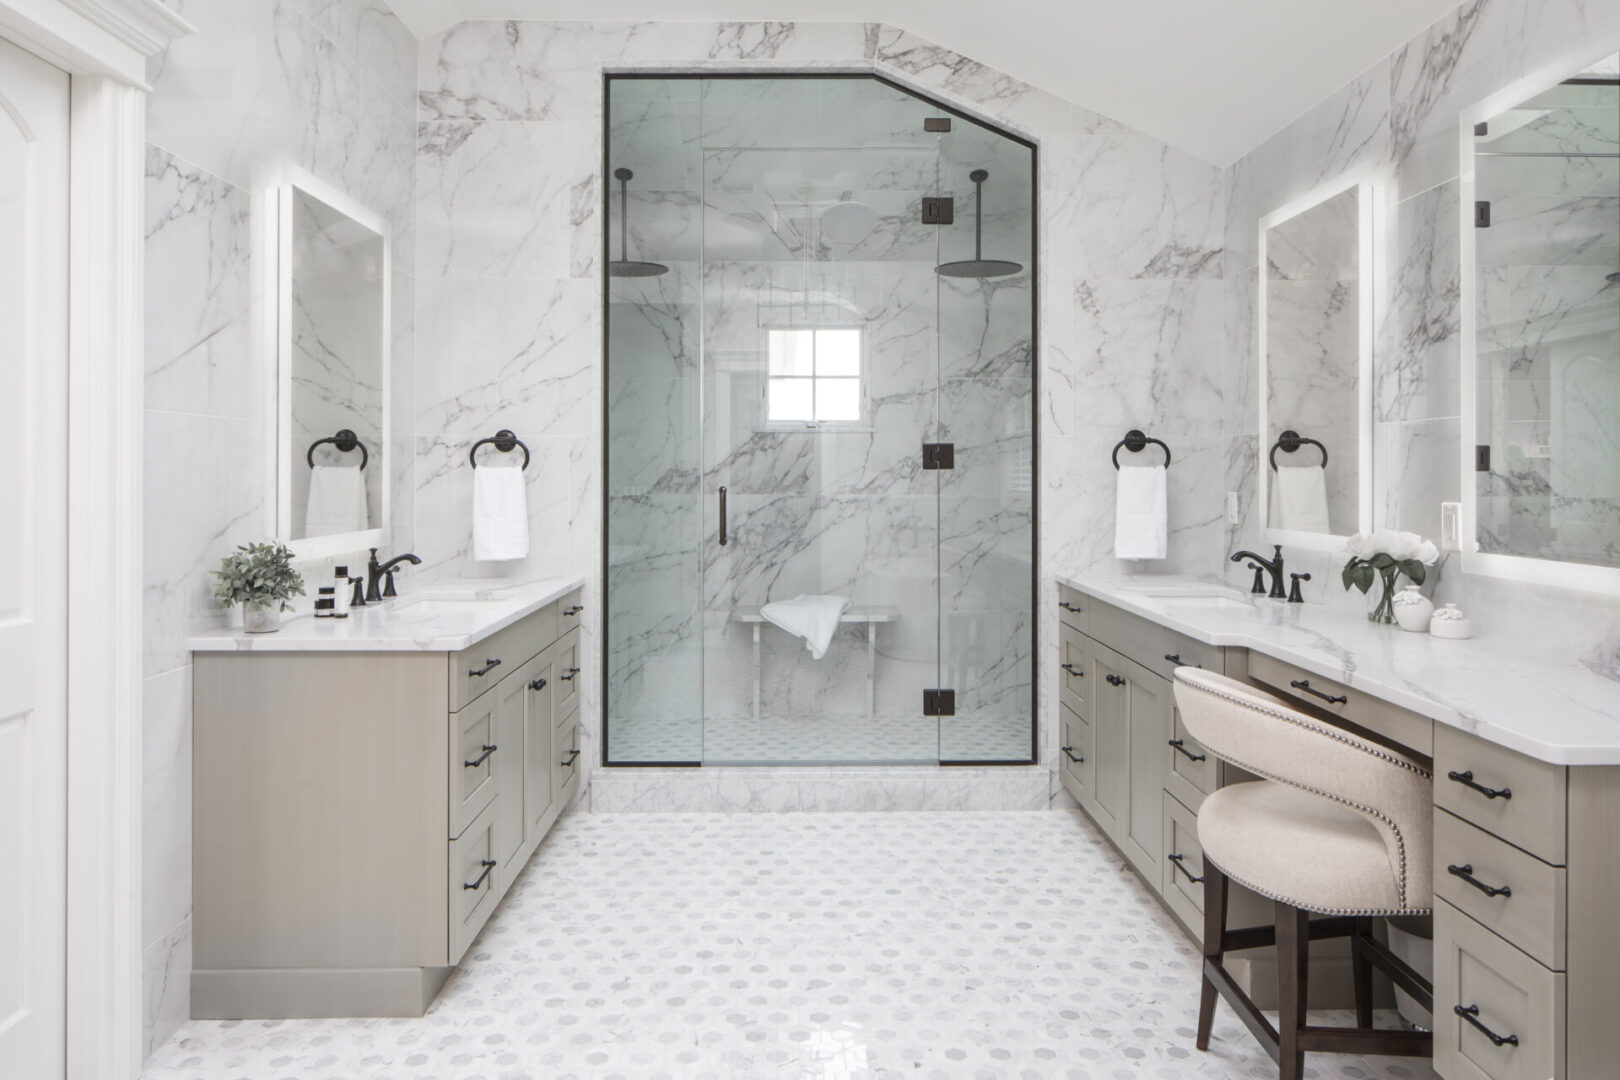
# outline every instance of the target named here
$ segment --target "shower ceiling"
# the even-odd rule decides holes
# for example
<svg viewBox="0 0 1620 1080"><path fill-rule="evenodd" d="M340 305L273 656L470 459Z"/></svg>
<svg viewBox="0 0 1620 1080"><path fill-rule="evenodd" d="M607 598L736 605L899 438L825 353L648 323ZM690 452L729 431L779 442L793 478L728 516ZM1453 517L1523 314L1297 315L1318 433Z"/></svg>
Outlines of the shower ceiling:
<svg viewBox="0 0 1620 1080"><path fill-rule="evenodd" d="M612 0L388 0L415 34L425 37L463 19L522 18L568 20L801 20L807 22L881 22L905 30L1112 118L1217 165L1229 164L1456 7L1458 0L1360 0L1356 3L1302 3L1296 0L1165 0L1155 3L1122 3L1118 0L1002 0L989 20L976 0Z"/></svg>

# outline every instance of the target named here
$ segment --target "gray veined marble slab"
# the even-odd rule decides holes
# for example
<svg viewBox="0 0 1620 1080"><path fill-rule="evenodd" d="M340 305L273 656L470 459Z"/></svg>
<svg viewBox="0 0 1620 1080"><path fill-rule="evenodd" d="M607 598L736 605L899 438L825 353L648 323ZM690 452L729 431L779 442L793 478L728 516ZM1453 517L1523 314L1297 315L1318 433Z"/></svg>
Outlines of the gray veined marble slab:
<svg viewBox="0 0 1620 1080"><path fill-rule="evenodd" d="M1620 677L1578 657L1538 654L1527 634L1448 641L1369 622L1357 612L1255 598L1252 602L1201 604L1191 596L1153 596L1141 579L1129 583L1097 577L1057 575L1058 582L1212 645L1244 647L1298 666L1537 759L1561 765L1620 765ZM1153 577L1154 591L1193 584L1196 578Z"/></svg>
<svg viewBox="0 0 1620 1080"><path fill-rule="evenodd" d="M236 628L212 631L192 637L187 644L192 652L385 652L389 651L452 652L465 649L586 584L582 578L550 577L520 584L442 581L425 583L416 595L392 601L381 607L353 610L348 619L317 619L308 614L290 618L274 633L249 635Z"/></svg>

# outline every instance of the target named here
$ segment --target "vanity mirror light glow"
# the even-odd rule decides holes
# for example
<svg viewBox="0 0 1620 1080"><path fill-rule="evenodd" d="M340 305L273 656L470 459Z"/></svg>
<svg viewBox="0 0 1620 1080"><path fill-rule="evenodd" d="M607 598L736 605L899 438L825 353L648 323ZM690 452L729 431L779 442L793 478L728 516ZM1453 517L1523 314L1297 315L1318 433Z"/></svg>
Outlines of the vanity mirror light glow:
<svg viewBox="0 0 1620 1080"><path fill-rule="evenodd" d="M1382 189L1369 175L1350 175L1303 195L1260 219L1258 245L1257 329L1259 445L1257 496L1266 542L1317 550L1339 551L1346 536L1372 528L1372 381L1374 289L1380 257L1378 214ZM1276 469L1312 466L1323 461L1322 488L1304 495L1316 508L1302 515L1298 506L1290 506L1291 521L1279 513ZM1301 518L1315 520L1301 528Z"/></svg>
<svg viewBox="0 0 1620 1080"><path fill-rule="evenodd" d="M1619 35L1602 40L1495 93L1460 116L1461 399L1462 566L1468 572L1577 589L1620 592L1620 278L1620 197L1620 39Z"/></svg>
<svg viewBox="0 0 1620 1080"><path fill-rule="evenodd" d="M391 510L391 235L386 221L341 190L296 167L285 164L263 183L261 245L274 256L264 259L265 349L273 368L275 532L302 559L335 555L386 544ZM316 467L334 467L317 478Z"/></svg>

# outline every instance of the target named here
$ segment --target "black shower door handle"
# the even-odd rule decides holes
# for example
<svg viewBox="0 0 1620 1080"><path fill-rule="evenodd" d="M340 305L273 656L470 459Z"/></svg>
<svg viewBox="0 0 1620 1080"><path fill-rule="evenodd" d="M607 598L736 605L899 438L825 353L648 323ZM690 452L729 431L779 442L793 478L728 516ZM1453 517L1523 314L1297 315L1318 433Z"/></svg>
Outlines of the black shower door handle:
<svg viewBox="0 0 1620 1080"><path fill-rule="evenodd" d="M727 526L727 486L721 485L718 490L719 526L719 545L726 546L728 541Z"/></svg>

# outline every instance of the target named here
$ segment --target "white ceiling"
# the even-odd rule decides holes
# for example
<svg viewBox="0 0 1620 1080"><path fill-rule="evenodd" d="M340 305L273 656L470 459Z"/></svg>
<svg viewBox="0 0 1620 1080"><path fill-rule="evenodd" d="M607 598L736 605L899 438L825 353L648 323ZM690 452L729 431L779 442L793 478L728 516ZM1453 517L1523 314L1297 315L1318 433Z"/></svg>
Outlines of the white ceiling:
<svg viewBox="0 0 1620 1080"><path fill-rule="evenodd" d="M1228 165L1459 4L1457 0L937 0L387 0L414 32L423 37L467 17L578 20L794 20L818 22L882 22L901 27L1069 100L1109 116L1215 164Z"/></svg>

